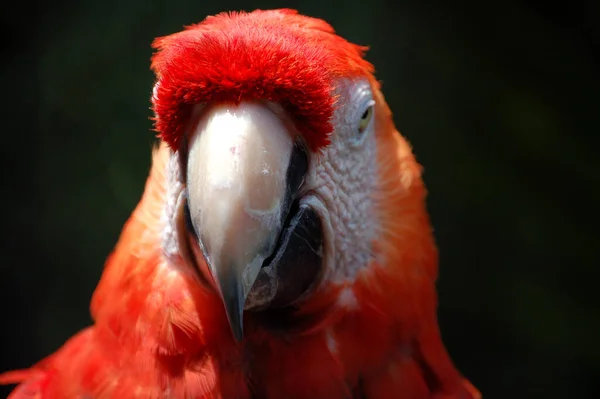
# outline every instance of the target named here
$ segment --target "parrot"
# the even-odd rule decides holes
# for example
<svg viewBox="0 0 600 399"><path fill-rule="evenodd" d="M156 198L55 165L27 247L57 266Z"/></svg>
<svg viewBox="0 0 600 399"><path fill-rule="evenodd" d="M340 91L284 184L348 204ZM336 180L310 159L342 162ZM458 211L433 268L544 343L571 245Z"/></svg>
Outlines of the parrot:
<svg viewBox="0 0 600 399"><path fill-rule="evenodd" d="M105 265L89 306L94 323L72 336L56 351L29 368L1 373L0 384L16 384L9 399L99 398L208 398L231 399L321 398L480 399L481 393L456 367L443 342L437 316L438 252L426 203L427 193L420 166L407 139L397 131L373 66L365 57L368 48L345 41L324 19L306 16L292 9L223 12L153 41L151 68L155 75L151 97L156 143L151 151L152 162L141 199L127 220Z"/></svg>

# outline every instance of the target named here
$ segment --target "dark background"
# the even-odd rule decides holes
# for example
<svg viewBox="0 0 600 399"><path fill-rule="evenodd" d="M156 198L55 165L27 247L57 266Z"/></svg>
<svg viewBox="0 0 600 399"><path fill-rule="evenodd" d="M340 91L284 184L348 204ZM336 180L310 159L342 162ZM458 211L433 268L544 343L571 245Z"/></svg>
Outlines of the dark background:
<svg viewBox="0 0 600 399"><path fill-rule="evenodd" d="M149 67L150 41L222 10L288 7L328 20L343 37L372 47L367 58L374 63L399 129L408 137L425 169L424 179L430 190L429 205L441 253L440 300L439 318L445 341L459 369L482 390L485 398L600 398L600 343L598 231L599 138L599 2L570 1L549 5L510 1L432 2L377 0L225 1L90 1L64 2L3 2L0 9L2 21L1 76L3 163L3 237L0 258L0 370L28 366L58 348L68 337L91 322L87 308L106 257L118 239L120 229L140 197L149 167L152 141L149 101L153 80ZM0 387L0 398L9 391Z"/></svg>

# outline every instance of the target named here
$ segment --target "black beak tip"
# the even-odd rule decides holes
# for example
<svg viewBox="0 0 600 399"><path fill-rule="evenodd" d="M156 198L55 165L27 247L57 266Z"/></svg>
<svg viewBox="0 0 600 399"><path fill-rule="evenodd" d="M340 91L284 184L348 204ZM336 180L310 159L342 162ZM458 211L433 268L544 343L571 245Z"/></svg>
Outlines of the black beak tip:
<svg viewBox="0 0 600 399"><path fill-rule="evenodd" d="M240 342L243 338L243 317L244 299L236 293L232 295L224 295L224 300L225 308L230 327L234 338L236 342Z"/></svg>

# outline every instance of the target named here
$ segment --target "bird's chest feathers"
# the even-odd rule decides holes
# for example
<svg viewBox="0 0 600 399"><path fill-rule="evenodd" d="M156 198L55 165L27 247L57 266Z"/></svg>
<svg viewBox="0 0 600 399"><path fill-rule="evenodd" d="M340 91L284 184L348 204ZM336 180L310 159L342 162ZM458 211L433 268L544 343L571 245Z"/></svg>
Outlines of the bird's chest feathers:
<svg viewBox="0 0 600 399"><path fill-rule="evenodd" d="M365 371L384 363L389 354L387 348L394 347L397 337L389 316L370 308L378 305L379 299L375 298L371 305L361 307L362 288L360 284L338 290L333 298L335 309L314 323L315 330L311 332L287 335L264 324L264 320L249 317L248 333L242 342L235 343L225 317L218 306L192 308L172 302L167 307L170 318L169 326L159 332L158 342L170 342L175 337L186 335L181 327L186 319L200 321L201 326L194 331L196 338L189 337L179 340L183 346L176 348L177 356L168 358L170 362L177 361L179 365L160 366L163 374L174 386L186 386L186 390L202 393L211 392L224 397L245 398L305 398L309 397L350 398ZM194 316L179 314L182 309L198 313ZM179 298L193 297L198 295L190 294ZM205 297L203 303L211 300Z"/></svg>

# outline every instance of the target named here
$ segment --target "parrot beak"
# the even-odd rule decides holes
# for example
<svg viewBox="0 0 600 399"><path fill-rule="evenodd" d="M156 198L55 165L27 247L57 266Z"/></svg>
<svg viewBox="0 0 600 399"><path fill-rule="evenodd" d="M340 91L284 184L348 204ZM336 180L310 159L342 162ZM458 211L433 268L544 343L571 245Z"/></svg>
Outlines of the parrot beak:
<svg viewBox="0 0 600 399"><path fill-rule="evenodd" d="M254 102L243 102L239 105L229 104L217 104L204 111L190 139L187 169L188 204L191 222L198 238L198 243L221 296L234 337L239 341L243 336L243 313L247 297L266 259L273 254L292 204L304 179L308 164L307 154L292 124L263 104Z"/></svg>

